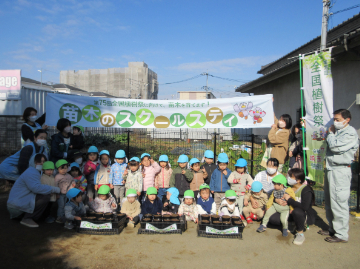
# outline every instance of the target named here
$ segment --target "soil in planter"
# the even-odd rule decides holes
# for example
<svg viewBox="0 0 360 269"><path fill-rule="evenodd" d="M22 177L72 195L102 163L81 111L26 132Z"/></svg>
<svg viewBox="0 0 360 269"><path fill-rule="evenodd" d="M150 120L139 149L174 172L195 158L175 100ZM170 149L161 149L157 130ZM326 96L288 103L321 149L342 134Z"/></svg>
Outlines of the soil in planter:
<svg viewBox="0 0 360 269"><path fill-rule="evenodd" d="M89 217L95 217L95 212L94 211L90 211L88 214Z"/></svg>
<svg viewBox="0 0 360 269"><path fill-rule="evenodd" d="M230 218L232 217L228 216L222 216L223 223L224 222L230 221Z"/></svg>
<svg viewBox="0 0 360 269"><path fill-rule="evenodd" d="M177 214L171 214L171 218L179 218L179 215Z"/></svg>
<svg viewBox="0 0 360 269"><path fill-rule="evenodd" d="M151 222L151 218L145 218L144 217L143 222Z"/></svg>
<svg viewBox="0 0 360 269"><path fill-rule="evenodd" d="M211 222L208 220L202 220L201 223L204 224L209 224Z"/></svg>
<svg viewBox="0 0 360 269"><path fill-rule="evenodd" d="M170 221L173 222L179 222L181 221L177 218L171 218Z"/></svg>
<svg viewBox="0 0 360 269"><path fill-rule="evenodd" d="M223 221L223 224L226 225L231 225L231 221Z"/></svg>
<svg viewBox="0 0 360 269"><path fill-rule="evenodd" d="M231 218L232 223L235 224L235 222L240 221L240 217L235 216Z"/></svg>
<svg viewBox="0 0 360 269"><path fill-rule="evenodd" d="M170 215L164 215L163 218L164 223L165 222L169 222L170 220Z"/></svg>
<svg viewBox="0 0 360 269"><path fill-rule="evenodd" d="M95 215L98 220L103 217L103 213L97 212L99 213L95 213Z"/></svg>
<svg viewBox="0 0 360 269"><path fill-rule="evenodd" d="M216 225L222 224L222 221L213 221L213 224L218 224Z"/></svg>
<svg viewBox="0 0 360 269"><path fill-rule="evenodd" d="M234 225L239 226L241 226L242 222L240 221L236 221L235 220Z"/></svg>
<svg viewBox="0 0 360 269"><path fill-rule="evenodd" d="M99 221L103 221L107 220L103 217L102 217L98 219Z"/></svg>
<svg viewBox="0 0 360 269"><path fill-rule="evenodd" d="M145 214L144 217L146 218L150 218L154 215L150 214Z"/></svg>
<svg viewBox="0 0 360 269"><path fill-rule="evenodd" d="M96 219L96 217L94 216L89 216L91 217L87 217L86 220L92 221ZM84 219L85 219L85 218L84 217Z"/></svg>
<svg viewBox="0 0 360 269"><path fill-rule="evenodd" d="M220 216L218 215L211 215L211 219L214 221L218 221L220 218Z"/></svg>
<svg viewBox="0 0 360 269"><path fill-rule="evenodd" d="M209 222L210 218L210 215L206 214L202 214L204 215L201 215L202 220L208 220Z"/></svg>

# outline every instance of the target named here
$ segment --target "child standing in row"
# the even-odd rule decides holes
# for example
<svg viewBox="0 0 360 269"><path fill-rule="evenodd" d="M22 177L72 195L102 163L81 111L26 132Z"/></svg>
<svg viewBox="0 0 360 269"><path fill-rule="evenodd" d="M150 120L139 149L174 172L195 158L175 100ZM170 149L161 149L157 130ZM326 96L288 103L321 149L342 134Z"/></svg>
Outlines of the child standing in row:
<svg viewBox="0 0 360 269"><path fill-rule="evenodd" d="M111 196L110 191L110 187L107 185L101 185L98 191L98 197L97 197L91 202L89 204L90 209L91 209L96 212L110 213L115 211L117 207L116 201L114 197Z"/></svg>
<svg viewBox="0 0 360 269"><path fill-rule="evenodd" d="M263 218L264 214L264 210L266 209L266 205L268 201L268 195L263 191L263 187L262 183L258 181L254 181L251 186L251 192L246 194L244 198L244 204L243 213L245 217L248 224L254 223L253 222L253 220L260 220ZM251 201L250 203L250 198L251 196L256 203L256 208L253 207Z"/></svg>
<svg viewBox="0 0 360 269"><path fill-rule="evenodd" d="M136 227L135 226L139 221L139 215L141 212L140 204L137 200L137 193L135 189L127 189L126 194L127 200L123 202L123 204L121 208L121 213L127 214L128 222L127 226L132 228Z"/></svg>
<svg viewBox="0 0 360 269"><path fill-rule="evenodd" d="M190 161L191 171L192 169L193 174L193 178L191 182L190 183L190 189L195 192L194 193L196 200L199 196L199 186L206 182L204 181L208 176L207 172L206 171L204 167L201 171L200 168L200 161L196 158L192 158Z"/></svg>
<svg viewBox="0 0 360 269"><path fill-rule="evenodd" d="M245 159L242 158L238 159L235 165L235 171L233 171L230 175L228 179L228 183L230 183L231 189L235 191L236 193L236 201L238 205L240 213L241 215L243 207L244 197L244 196L247 190L249 190L253 181L252 177L247 173L247 162Z"/></svg>
<svg viewBox="0 0 360 269"><path fill-rule="evenodd" d="M206 172L207 172L208 176L205 180L205 183L209 185L210 183L211 177L213 172L217 167L217 166L214 162L214 152L210 150L206 150L204 153L204 155L205 163L200 167L201 169L205 168Z"/></svg>
<svg viewBox="0 0 360 269"><path fill-rule="evenodd" d="M162 214L176 214L180 205L180 202L178 198L179 192L176 187L172 187L167 190L167 193L165 199L163 199L163 205Z"/></svg>
<svg viewBox="0 0 360 269"><path fill-rule="evenodd" d="M78 163L74 162L70 164L70 167L71 169L69 173L74 178L76 186L75 187L79 189L82 193L83 200L82 201L84 202L86 197L87 181L86 177L82 174Z"/></svg>
<svg viewBox="0 0 360 269"><path fill-rule="evenodd" d="M143 177L141 173L139 168L140 164L140 159L137 157L133 157L129 160L128 167L123 174L123 178L125 182L125 185L126 191L130 189L135 189L137 193L138 198L140 201L140 197L143 187Z"/></svg>
<svg viewBox="0 0 360 269"><path fill-rule="evenodd" d="M212 174L211 180L210 183L210 189L212 193L213 193L217 211L218 211L221 203L221 201L225 196L225 192L230 189L230 187L227 181L228 177L229 177L231 172L227 167L229 159L226 153L220 153L218 156L218 166Z"/></svg>
<svg viewBox="0 0 360 269"><path fill-rule="evenodd" d="M143 177L143 187L142 200L145 200L145 196L146 192L149 187L154 187L155 183L155 177L161 170L160 166L151 158L150 154L144 152L141 156L142 171Z"/></svg>
<svg viewBox="0 0 360 269"><path fill-rule="evenodd" d="M173 171L170 167L169 164L169 160L167 155L161 155L159 158L159 164L161 168L160 172L156 175L155 180L155 186L158 190L158 197L159 197L161 201L163 198L167 193L168 188L170 187L169 184L171 176Z"/></svg>
<svg viewBox="0 0 360 269"><path fill-rule="evenodd" d="M111 165L110 159L110 155L109 151L105 150L102 150L99 155L100 155L100 164L97 166L94 177L95 190L97 191L102 185L106 185L110 187L109 179L110 177L111 168L110 163Z"/></svg>
<svg viewBox="0 0 360 269"><path fill-rule="evenodd" d="M81 220L81 217L86 215L86 210L84 205L82 201L82 194L80 190L76 188L72 188L74 189L70 189L67 193L66 196L69 200L66 204L64 209L65 213L66 222L64 227L68 229L74 229L73 220Z"/></svg>
<svg viewBox="0 0 360 269"><path fill-rule="evenodd" d="M200 196L197 200L198 213L201 215L204 214L216 214L216 205L213 198L210 195L210 188L208 184L204 183L199 187L200 191Z"/></svg>
<svg viewBox="0 0 360 269"><path fill-rule="evenodd" d="M116 153L115 158L115 162L111 167L110 177L109 179L110 187L114 189L114 193L115 199L116 199L118 204L122 202L122 201L125 196L125 182L123 178L123 175L126 169L127 165L125 161L126 156L124 150L118 150Z"/></svg>
<svg viewBox="0 0 360 269"><path fill-rule="evenodd" d="M41 184L47 185L55 187L57 186L55 182L55 177L54 179L53 173L55 168L54 163L50 161L47 161L43 163L42 169L43 173L41 177ZM60 195L54 193L50 195L50 200L49 204L46 209L44 214L46 217L45 222L48 223L52 223L56 220L55 219L51 214L52 208L53 208L58 196Z"/></svg>
<svg viewBox="0 0 360 269"><path fill-rule="evenodd" d="M186 168L187 166L188 160L189 162L188 156L184 155L180 155L178 159L178 164L179 166L174 169L170 180L170 187L176 187L179 191L179 197L181 200L184 196L184 192L190 188L190 182L192 181L193 177L194 176L192 172Z"/></svg>
<svg viewBox="0 0 360 269"><path fill-rule="evenodd" d="M188 190L184 192L184 199L180 206L179 207L178 213L180 216L185 215L186 219L186 221L193 221L196 223L198 223L198 210L195 202L194 193L192 190Z"/></svg>
<svg viewBox="0 0 360 269"><path fill-rule="evenodd" d="M94 178L96 169L99 164L98 161L99 153L97 147L93 146L92 146L88 148L87 156L87 160L84 166L83 172L87 180L88 185L87 186L87 194L90 202L91 201L92 201L94 197L95 192L94 183Z"/></svg>

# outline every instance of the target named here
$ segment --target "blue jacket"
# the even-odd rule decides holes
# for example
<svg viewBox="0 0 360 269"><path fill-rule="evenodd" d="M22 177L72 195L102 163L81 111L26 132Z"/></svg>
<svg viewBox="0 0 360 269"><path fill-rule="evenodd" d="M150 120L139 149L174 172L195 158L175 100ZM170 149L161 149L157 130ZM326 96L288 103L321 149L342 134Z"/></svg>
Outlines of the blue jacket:
<svg viewBox="0 0 360 269"><path fill-rule="evenodd" d="M163 206L163 205L159 198L155 199L154 203L152 203L148 200L144 200L146 201L142 203L141 209L141 213L142 215L149 214L154 214L152 215L159 213L161 214Z"/></svg>
<svg viewBox="0 0 360 269"><path fill-rule="evenodd" d="M7 204L8 207L28 213L33 213L35 206L35 199L37 194L47 195L53 193L60 193L60 189L58 187L54 187L47 185L41 184L40 180L41 176L38 170L31 166L17 179L10 192Z"/></svg>
<svg viewBox="0 0 360 269"><path fill-rule="evenodd" d="M109 183L114 185L125 185L123 184L122 184L123 178L123 173L125 172L127 165L125 162L120 164L116 162L111 166L111 170L109 178Z"/></svg>
<svg viewBox="0 0 360 269"><path fill-rule="evenodd" d="M226 167L227 175L223 174L222 171L219 170L219 168L216 168L213 172L211 177L210 184L210 190L216 192L225 192L228 190L230 190L230 186L227 181L227 180L231 173L231 170L227 168Z"/></svg>

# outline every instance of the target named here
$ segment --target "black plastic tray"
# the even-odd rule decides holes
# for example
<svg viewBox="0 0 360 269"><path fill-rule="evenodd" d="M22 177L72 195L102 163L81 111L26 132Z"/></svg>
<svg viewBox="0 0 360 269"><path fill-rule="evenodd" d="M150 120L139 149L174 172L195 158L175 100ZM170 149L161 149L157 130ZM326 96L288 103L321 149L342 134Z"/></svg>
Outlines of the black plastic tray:
<svg viewBox="0 0 360 269"><path fill-rule="evenodd" d="M140 228L138 230L138 234L153 234L151 235L160 234L182 234L183 231L180 229L169 231L160 232L156 231L152 231Z"/></svg>
<svg viewBox="0 0 360 269"><path fill-rule="evenodd" d="M200 214L198 217L199 223L197 228L198 236L212 238L227 238L242 239L242 233L245 227L243 223L240 225L235 225L213 224L211 223L207 224L203 224L201 223L202 219ZM206 231L206 227L211 227L218 230L224 230L229 229L234 227L238 227L238 233L230 234L215 234L207 233Z"/></svg>
<svg viewBox="0 0 360 269"><path fill-rule="evenodd" d="M78 233L96 235L109 235L120 234L126 226L124 222L123 224L122 224L115 228L111 229L97 230L84 228L76 227L76 230Z"/></svg>
<svg viewBox="0 0 360 269"><path fill-rule="evenodd" d="M187 222L184 215L180 217L180 222L144 222L141 218L139 231L141 230L148 231L146 232L137 232L140 234L151 234L149 233L154 234L159 233L157 234L168 233L179 233L177 232L171 231L167 232L161 231L155 232L157 231L152 231L146 230L146 224L148 223L159 229L163 229L173 224L176 224L178 228L178 229L174 231L180 230L181 232L185 232L187 229Z"/></svg>
<svg viewBox="0 0 360 269"><path fill-rule="evenodd" d="M120 227L121 225L122 224L126 222L126 216L124 217L120 219L119 219L116 217L111 220L107 220L101 221L94 219L96 220L85 220L87 219L83 220L94 224L101 224L111 222L113 227L116 228ZM77 223L76 225L78 226Z"/></svg>

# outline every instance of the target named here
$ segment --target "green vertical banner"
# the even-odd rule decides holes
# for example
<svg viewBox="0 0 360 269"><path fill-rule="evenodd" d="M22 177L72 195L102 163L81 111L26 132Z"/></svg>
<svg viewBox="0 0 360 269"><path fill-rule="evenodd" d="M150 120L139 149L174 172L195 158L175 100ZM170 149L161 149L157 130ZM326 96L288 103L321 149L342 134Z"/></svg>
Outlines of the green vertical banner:
<svg viewBox="0 0 360 269"><path fill-rule="evenodd" d="M333 103L333 83L331 69L331 49L328 51L321 52L306 56L302 55L303 67L303 87L305 102L306 115L305 119L306 123L306 127L307 167L310 179L318 183L323 184L324 180L324 175L325 159L327 146L326 139L328 132L328 130L332 123Z"/></svg>

